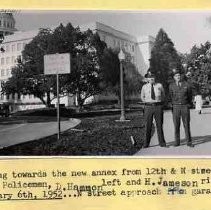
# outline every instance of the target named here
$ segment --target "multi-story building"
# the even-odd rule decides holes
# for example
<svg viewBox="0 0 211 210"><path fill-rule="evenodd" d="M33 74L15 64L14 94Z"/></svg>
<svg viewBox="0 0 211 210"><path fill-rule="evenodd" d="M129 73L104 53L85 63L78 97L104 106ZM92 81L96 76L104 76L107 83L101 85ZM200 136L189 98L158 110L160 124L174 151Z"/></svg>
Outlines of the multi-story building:
<svg viewBox="0 0 211 210"><path fill-rule="evenodd" d="M17 64L17 60L22 58L22 49L23 51L25 45L31 41L37 34L39 30L34 30L36 31L18 32L13 33L15 34L5 36L4 40L1 46L4 50L0 54L0 91L1 89L1 85L4 81L5 83L10 76L11 78L11 73L12 67L13 67ZM17 104L22 108L20 109L29 109L27 108L38 106L39 108L41 104L42 104L40 100L32 95L25 95L13 94L9 95L1 94L0 98L0 102L8 102L12 103Z"/></svg>
<svg viewBox="0 0 211 210"><path fill-rule="evenodd" d="M107 25L97 22L83 25L79 26L82 31L90 29L94 32L98 33L102 41L106 43L108 47L115 48L122 48L131 55L131 60L135 65L140 74L144 75L149 67L149 61L151 49L153 45L154 38L150 36L146 36L136 37L121 31L115 29ZM15 24L14 20L12 16L9 17L11 22L9 25L11 29L6 34L6 30L0 27L0 33L2 32L5 38L1 45L4 50L0 54L0 83L6 81L11 75L11 71L12 67L16 65L18 58L21 58L24 47L29 42L38 34L38 30L28 31L23 32L15 31ZM36 98L32 95L22 96L16 94L4 96L6 95L1 94L0 103L8 101L18 104L21 109L26 109L37 106L39 107L43 106L38 98ZM67 98L61 98L61 103L65 103L63 104L68 105L73 102ZM5 20L0 18L0 25ZM8 21L8 16L6 15ZM7 26L7 24L3 26Z"/></svg>

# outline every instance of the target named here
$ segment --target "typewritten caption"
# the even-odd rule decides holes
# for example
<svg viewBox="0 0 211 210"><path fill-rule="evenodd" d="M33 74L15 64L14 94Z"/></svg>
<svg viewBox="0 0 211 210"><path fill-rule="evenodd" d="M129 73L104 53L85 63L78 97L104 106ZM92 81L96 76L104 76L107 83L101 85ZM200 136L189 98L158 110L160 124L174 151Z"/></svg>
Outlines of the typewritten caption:
<svg viewBox="0 0 211 210"><path fill-rule="evenodd" d="M165 195L166 196L190 196L195 197L200 196L211 195L211 167L206 167L202 168L198 167L193 167L181 166L179 167L142 167L132 168L128 167L115 169L105 169L75 170L68 170L54 169L50 171L41 170L29 171L22 169L13 170L9 172L0 171L0 201L19 200L41 200L76 199L86 197L86 198L115 197L129 198L150 196L157 197Z"/></svg>

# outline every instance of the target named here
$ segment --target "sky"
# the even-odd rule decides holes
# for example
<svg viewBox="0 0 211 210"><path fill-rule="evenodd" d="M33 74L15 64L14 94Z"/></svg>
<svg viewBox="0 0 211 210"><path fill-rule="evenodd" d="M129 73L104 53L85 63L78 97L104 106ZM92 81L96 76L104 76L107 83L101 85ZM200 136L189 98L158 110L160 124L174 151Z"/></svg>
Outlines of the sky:
<svg viewBox="0 0 211 210"><path fill-rule="evenodd" d="M16 21L16 28L19 30L24 31L60 25L60 23L67 24L69 21L74 26L76 26L96 21L106 24L116 29L130 34L136 36L150 35L155 37L161 27L163 28L175 45L178 52L184 53L188 53L194 45L199 45L211 40L211 11L189 11L182 10L178 11L19 11L14 14Z"/></svg>

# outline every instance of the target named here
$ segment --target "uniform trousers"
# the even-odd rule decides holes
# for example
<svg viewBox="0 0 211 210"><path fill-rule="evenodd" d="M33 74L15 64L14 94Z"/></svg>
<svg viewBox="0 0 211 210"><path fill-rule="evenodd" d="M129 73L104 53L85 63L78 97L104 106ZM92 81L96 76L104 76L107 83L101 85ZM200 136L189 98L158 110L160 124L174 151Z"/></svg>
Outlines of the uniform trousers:
<svg viewBox="0 0 211 210"><path fill-rule="evenodd" d="M192 140L191 141L190 124L190 111L188 105L173 105L173 119L175 131L175 143L176 145L180 145L180 127L181 117L182 119L185 132L186 140L187 140L187 144L191 144Z"/></svg>
<svg viewBox="0 0 211 210"><path fill-rule="evenodd" d="M144 147L148 147L150 143L151 135L152 126L153 120L153 116L155 119L157 129L158 137L158 138L160 146L166 146L166 143L164 138L163 127L163 106L161 105L146 105L145 108L145 113L144 111L145 119L145 123L146 132L144 144Z"/></svg>

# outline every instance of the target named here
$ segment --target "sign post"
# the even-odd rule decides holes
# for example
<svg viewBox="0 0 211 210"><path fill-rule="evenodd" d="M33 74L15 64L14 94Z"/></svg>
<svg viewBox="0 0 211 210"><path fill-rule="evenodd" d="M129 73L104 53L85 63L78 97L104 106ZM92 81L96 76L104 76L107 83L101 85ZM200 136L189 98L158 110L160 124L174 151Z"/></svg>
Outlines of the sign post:
<svg viewBox="0 0 211 210"><path fill-rule="evenodd" d="M57 138L59 141L60 137L60 105L59 90L59 74L58 73L56 74L57 78L57 115L58 129L58 133Z"/></svg>
<svg viewBox="0 0 211 210"><path fill-rule="evenodd" d="M62 74L67 74L71 72L70 65L70 54L68 53L58 54L58 53L56 54L52 54L44 55L44 73L47 75L56 74L57 82L57 117L58 127L57 138L59 141L60 137L60 128L61 130L60 121L60 106L59 87L59 75Z"/></svg>

